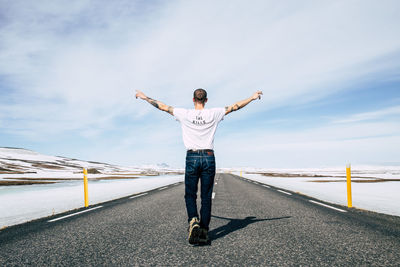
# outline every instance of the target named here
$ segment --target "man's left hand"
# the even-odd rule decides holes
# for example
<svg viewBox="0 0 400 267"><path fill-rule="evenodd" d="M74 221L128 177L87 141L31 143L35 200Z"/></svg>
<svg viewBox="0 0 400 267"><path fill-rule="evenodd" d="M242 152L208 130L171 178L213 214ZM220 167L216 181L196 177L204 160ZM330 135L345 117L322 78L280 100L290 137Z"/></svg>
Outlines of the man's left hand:
<svg viewBox="0 0 400 267"><path fill-rule="evenodd" d="M138 90L136 90L136 96L135 94L136 100L138 98L142 99L146 99L147 97L144 93Z"/></svg>

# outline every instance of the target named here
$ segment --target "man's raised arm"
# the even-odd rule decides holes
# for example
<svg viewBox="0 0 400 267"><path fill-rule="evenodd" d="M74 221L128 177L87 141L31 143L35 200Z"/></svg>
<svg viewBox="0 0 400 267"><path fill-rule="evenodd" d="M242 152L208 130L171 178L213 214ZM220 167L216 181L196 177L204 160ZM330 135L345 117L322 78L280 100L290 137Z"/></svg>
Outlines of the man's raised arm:
<svg viewBox="0 0 400 267"><path fill-rule="evenodd" d="M230 106L225 107L225 115L226 115L232 112L232 111L236 111L242 108L254 100L259 99L261 99L262 91L256 91L250 98L240 101L239 101L234 104Z"/></svg>
<svg viewBox="0 0 400 267"><path fill-rule="evenodd" d="M136 99L139 98L145 100L152 105L160 110L164 111L172 115L173 115L173 107L167 105L161 102L148 97L142 92L138 90L136 90Z"/></svg>

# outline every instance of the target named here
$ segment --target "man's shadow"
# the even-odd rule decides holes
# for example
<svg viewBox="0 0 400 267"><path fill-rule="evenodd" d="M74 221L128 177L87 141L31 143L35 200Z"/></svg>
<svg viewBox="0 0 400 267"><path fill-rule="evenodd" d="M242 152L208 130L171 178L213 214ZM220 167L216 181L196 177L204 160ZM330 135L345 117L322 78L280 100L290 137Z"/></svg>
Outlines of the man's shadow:
<svg viewBox="0 0 400 267"><path fill-rule="evenodd" d="M291 216L279 217L275 218L257 219L257 218L253 216L249 216L243 219L228 218L212 215L212 217L229 221L227 224L219 227L210 231L209 234L210 241L209 244L210 245L212 240L215 240L223 237L233 232L244 228L253 223L259 222L262 221L269 221L285 219L291 218Z"/></svg>

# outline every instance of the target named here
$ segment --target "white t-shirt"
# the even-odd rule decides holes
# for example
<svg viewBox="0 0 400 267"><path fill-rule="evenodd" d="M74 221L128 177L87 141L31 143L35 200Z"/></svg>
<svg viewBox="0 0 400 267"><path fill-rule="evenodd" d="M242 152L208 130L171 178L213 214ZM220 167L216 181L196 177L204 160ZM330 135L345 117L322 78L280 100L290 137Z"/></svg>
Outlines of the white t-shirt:
<svg viewBox="0 0 400 267"><path fill-rule="evenodd" d="M225 112L225 108L217 108L197 110L193 109L174 108L173 113L177 120L181 123L183 140L185 146L187 150L194 149L192 150L205 149L213 149L214 136L219 122L224 119Z"/></svg>

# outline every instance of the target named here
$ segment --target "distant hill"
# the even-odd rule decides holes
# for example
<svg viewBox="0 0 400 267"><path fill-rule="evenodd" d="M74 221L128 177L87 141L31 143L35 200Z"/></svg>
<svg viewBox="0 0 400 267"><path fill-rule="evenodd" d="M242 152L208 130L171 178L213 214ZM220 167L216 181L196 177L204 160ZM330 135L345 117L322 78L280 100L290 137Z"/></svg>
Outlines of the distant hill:
<svg viewBox="0 0 400 267"><path fill-rule="evenodd" d="M81 173L83 168L87 168L90 174L110 174L131 172L135 173L152 172L156 173L163 172L161 173L177 172L164 163L159 165L155 165L139 167L127 167L104 163L91 161L87 161L59 156L52 156L39 153L28 149L8 147L0 147L0 174L34 174L51 172L52 173Z"/></svg>

